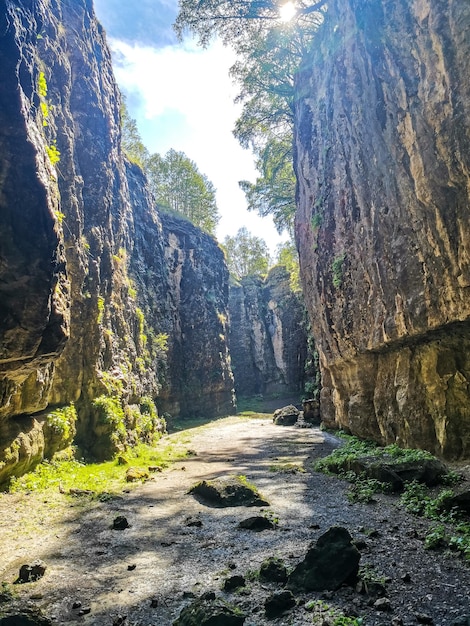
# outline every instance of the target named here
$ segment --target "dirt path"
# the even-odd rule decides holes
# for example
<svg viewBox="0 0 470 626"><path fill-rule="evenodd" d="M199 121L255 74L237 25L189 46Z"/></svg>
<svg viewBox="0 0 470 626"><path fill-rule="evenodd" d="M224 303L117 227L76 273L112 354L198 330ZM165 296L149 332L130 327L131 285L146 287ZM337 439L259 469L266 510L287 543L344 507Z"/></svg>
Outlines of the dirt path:
<svg viewBox="0 0 470 626"><path fill-rule="evenodd" d="M57 624L73 623L97 626L119 624L118 618L126 615L125 626L170 626L193 596L211 590L247 612L246 626L312 624L312 614L305 610L305 601L320 599L353 615L364 616L366 625L393 624L417 624L417 615L427 615L438 626L467 625L462 617L469 615L470 569L453 557L424 551L422 539L428 524L405 515L391 498L381 496L377 505L350 505L346 499L347 484L311 471L312 460L328 453L336 444L334 439L318 430L274 426L270 420L226 418L194 434L187 446L195 453L157 476L154 480L113 500L83 508L69 505L64 518L64 505L55 510L49 502L39 511L31 511L31 524L15 529L15 518L21 519L28 502L27 496L5 495L0 499L0 515L9 522L0 540L0 580L13 581L21 564L41 558L47 565L46 576L34 583L16 586L18 597L13 605L38 607ZM279 587L252 580L242 593L227 593L219 590L228 575L253 573L268 556L279 556L291 567L304 557L307 547L332 525L342 525L364 543L361 561L387 579L386 588L392 609L384 613L370 606L370 598L346 587L333 594L309 594L298 598L298 606L282 618L266 621L263 608L266 597ZM196 481L227 475L245 475L271 504L263 512L279 520L278 529L256 533L237 528L240 521L260 512L243 507L220 509L205 507L186 492ZM117 515L124 515L132 526L124 531L112 530L112 522ZM285 471L288 464L303 471ZM1 606L10 612L15 607L10 603Z"/></svg>

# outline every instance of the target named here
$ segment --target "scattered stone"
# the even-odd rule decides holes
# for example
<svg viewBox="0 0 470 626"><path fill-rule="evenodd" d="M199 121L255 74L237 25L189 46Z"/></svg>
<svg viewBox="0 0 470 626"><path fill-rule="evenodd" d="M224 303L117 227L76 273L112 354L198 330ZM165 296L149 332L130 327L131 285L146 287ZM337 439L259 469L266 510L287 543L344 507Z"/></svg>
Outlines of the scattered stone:
<svg viewBox="0 0 470 626"><path fill-rule="evenodd" d="M159 473L163 471L162 467L158 466L149 466L148 469L149 472L154 473Z"/></svg>
<svg viewBox="0 0 470 626"><path fill-rule="evenodd" d="M337 463L335 468L330 466L330 470L336 473L352 471L357 475L375 479L388 484L393 491L402 491L406 482L416 481L431 487L439 484L448 472L446 466L440 461L434 458L409 461L402 461L389 455L376 456L370 455L364 457L345 459Z"/></svg>
<svg viewBox="0 0 470 626"><path fill-rule="evenodd" d="M113 626L124 626L127 620L127 616L118 616L113 622Z"/></svg>
<svg viewBox="0 0 470 626"><path fill-rule="evenodd" d="M215 598L215 594L211 592L203 595L182 610L177 620L173 622L173 626L243 626L246 617L240 610L227 604L223 600Z"/></svg>
<svg viewBox="0 0 470 626"><path fill-rule="evenodd" d="M391 626L404 626L404 623L402 618L400 617L393 617L391 621Z"/></svg>
<svg viewBox="0 0 470 626"><path fill-rule="evenodd" d="M426 614L420 613L416 613L415 616L416 620L421 624L426 624L430 625L434 624L433 618L430 616Z"/></svg>
<svg viewBox="0 0 470 626"><path fill-rule="evenodd" d="M83 616L91 613L91 607L83 607L83 608L79 610L78 614L79 616Z"/></svg>
<svg viewBox="0 0 470 626"><path fill-rule="evenodd" d="M463 513L470 514L470 489L466 489L448 497L443 504L443 508L450 510L455 509L462 511Z"/></svg>
<svg viewBox="0 0 470 626"><path fill-rule="evenodd" d="M53 622L48 618L44 617L40 611L34 610L26 610L21 613L0 618L0 626L52 626Z"/></svg>
<svg viewBox="0 0 470 626"><path fill-rule="evenodd" d="M149 473L143 469L131 467L126 471L126 482L135 482L145 480L149 478Z"/></svg>
<svg viewBox="0 0 470 626"><path fill-rule="evenodd" d="M408 573L406 573L401 576L401 580L406 583L410 583L411 581L411 575Z"/></svg>
<svg viewBox="0 0 470 626"><path fill-rule="evenodd" d="M74 601L72 605L72 609L75 610L81 608L82 604L82 602L80 601Z"/></svg>
<svg viewBox="0 0 470 626"><path fill-rule="evenodd" d="M343 527L332 527L318 539L317 543L309 548L304 560L298 564L288 578L288 587L292 589L300 589L308 591L321 591L338 589L345 582L356 580L359 567L360 553L353 544L351 534Z"/></svg>
<svg viewBox="0 0 470 626"><path fill-rule="evenodd" d="M289 405L282 408L276 410L273 415L273 420L274 424L279 425L294 425L297 421L301 412L293 405Z"/></svg>
<svg viewBox="0 0 470 626"><path fill-rule="evenodd" d="M244 587L246 583L246 581L244 577L240 575L235 575L226 579L222 588L226 591L232 591L239 588Z"/></svg>
<svg viewBox="0 0 470 626"><path fill-rule="evenodd" d="M34 582L38 580L44 576L47 566L42 561L38 560L30 564L25 564L20 567L19 576L15 583L16 584L20 584L25 583Z"/></svg>
<svg viewBox="0 0 470 626"><path fill-rule="evenodd" d="M159 604L159 602L158 598L152 598L150 603L150 607L153 608L158 608Z"/></svg>
<svg viewBox="0 0 470 626"><path fill-rule="evenodd" d="M191 517L186 518L185 522L185 526L190 527L202 527L203 523L200 519L196 518L189 516Z"/></svg>
<svg viewBox="0 0 470 626"><path fill-rule="evenodd" d="M269 529L275 529L275 524L271 520L266 517L262 516L254 516L241 521L238 525L239 528L246 529L258 532Z"/></svg>
<svg viewBox="0 0 470 626"><path fill-rule="evenodd" d="M220 507L245 506L269 506L268 502L262 499L256 488L250 485L243 479L239 477L231 477L227 478L210 481L203 480L192 487L188 492L193 495L201 502L209 506Z"/></svg>
<svg viewBox="0 0 470 626"><path fill-rule="evenodd" d="M279 582L283 583L287 581L287 569L282 560L276 557L271 557L262 562L260 569L260 579L270 582Z"/></svg>
<svg viewBox="0 0 470 626"><path fill-rule="evenodd" d="M361 551L367 549L368 545L366 541L362 539L357 539L359 540L355 540L353 543L359 551Z"/></svg>
<svg viewBox="0 0 470 626"><path fill-rule="evenodd" d="M124 530L128 528L130 528L130 524L125 516L118 516L114 519L112 527L115 530Z"/></svg>
<svg viewBox="0 0 470 626"><path fill-rule="evenodd" d="M31 594L30 599L33 600L41 600L44 598L44 594L43 594L39 592L37 593L35 593Z"/></svg>
<svg viewBox="0 0 470 626"><path fill-rule="evenodd" d="M279 616L295 606L296 604L295 598L292 592L288 590L282 590L284 591L277 592L268 597L265 602L265 612L267 617L271 619Z"/></svg>
<svg viewBox="0 0 470 626"><path fill-rule="evenodd" d="M136 564L131 564L129 565L128 565L127 569L128 571L132 571L136 569Z"/></svg>
<svg viewBox="0 0 470 626"><path fill-rule="evenodd" d="M390 611L391 609L391 604L389 599L387 598L379 598L374 602L373 606L376 610L383 611Z"/></svg>

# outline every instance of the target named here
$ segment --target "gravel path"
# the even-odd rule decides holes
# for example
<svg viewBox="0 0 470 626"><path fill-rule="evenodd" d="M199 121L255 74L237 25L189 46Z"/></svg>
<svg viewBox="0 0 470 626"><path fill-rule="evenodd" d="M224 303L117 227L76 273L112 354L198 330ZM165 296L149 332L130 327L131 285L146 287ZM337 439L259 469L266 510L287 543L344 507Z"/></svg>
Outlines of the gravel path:
<svg viewBox="0 0 470 626"><path fill-rule="evenodd" d="M187 437L191 455L157 475L155 479L112 500L90 506L71 505L66 497L33 510L31 496L4 494L0 499L0 512L6 524L0 543L0 578L12 583L22 563L41 558L47 565L46 576L34 583L16 586L18 596L14 603L0 604L0 610L11 612L20 605L39 608L57 624L75 623L90 626L170 626L193 597L211 590L246 612L245 626L329 624L305 609L305 602L320 599L344 613L363 617L365 625L433 623L438 626L468 626L463 617L470 616L470 568L454 556L423 550L423 538L430 523L410 517L398 507L396 499L380 495L374 505L349 504L346 495L348 485L340 480L312 472L312 461L332 451L338 441L317 429L274 426L270 420L231 418L219 420ZM391 607L383 612L372 606L376 599L346 586L334 593L313 593L297 597L298 605L283 617L268 621L264 614L264 600L281 586L251 581L243 592L229 593L220 590L225 579L235 574L249 575L269 556L280 556L290 568L303 559L308 545L333 525L345 526L356 540L362 541L361 564L370 566L375 574L386 579L385 588ZM237 528L240 521L258 513L259 509L236 507L226 509L205 507L186 492L196 481L229 475L245 475L271 504L262 513L278 520L278 528L257 533ZM122 532L111 528L117 515L125 516L131 526ZM31 524L25 523L25 508L31 508Z"/></svg>

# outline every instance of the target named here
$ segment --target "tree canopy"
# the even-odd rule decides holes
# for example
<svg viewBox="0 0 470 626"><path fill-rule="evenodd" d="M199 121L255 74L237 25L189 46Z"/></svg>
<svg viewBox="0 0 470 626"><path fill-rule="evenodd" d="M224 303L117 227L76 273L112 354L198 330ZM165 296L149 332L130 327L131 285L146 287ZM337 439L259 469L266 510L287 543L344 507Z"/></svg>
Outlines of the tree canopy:
<svg viewBox="0 0 470 626"><path fill-rule="evenodd" d="M215 197L216 191L214 186L208 178L199 172L197 165L183 153L170 149L163 158L158 154L153 154L147 159L145 168L152 192L157 203L162 210L178 213L189 219L193 223L210 234L214 234L219 219L219 215Z"/></svg>
<svg viewBox="0 0 470 626"><path fill-rule="evenodd" d="M177 213L185 217L201 229L213 235L219 219L219 214L216 202L216 191L214 185L204 174L200 173L196 163L190 159L182 152L170 150L163 157L157 153L150 155L142 141L138 130L136 121L129 116L124 97L121 108L122 149L130 160L140 166L146 173L150 188L156 202L162 210Z"/></svg>
<svg viewBox="0 0 470 626"><path fill-rule="evenodd" d="M262 216L271 215L279 233L285 229L292 234L292 227L295 208L295 181L292 145L294 101L294 79L301 66L302 59L311 44L315 32L323 20L325 0L314 2L297 1L295 18L287 23L281 23L279 10L284 3L279 0L180 0L180 11L175 24L176 31L180 37L185 30L189 30L198 37L201 45L206 46L215 34L235 50L238 60L231 69L231 73L241 88L237 99L242 105L242 112L236 123L234 134L243 146L253 150L260 175L255 182L239 181L245 193L249 209L256 211Z"/></svg>
<svg viewBox="0 0 470 626"><path fill-rule="evenodd" d="M227 235L223 242L222 246L225 252L227 265L231 275L238 280L250 275L261 276L265 276L270 265L270 257L269 250L265 241L261 238L254 236L248 231L246 227L241 227L233 237Z"/></svg>

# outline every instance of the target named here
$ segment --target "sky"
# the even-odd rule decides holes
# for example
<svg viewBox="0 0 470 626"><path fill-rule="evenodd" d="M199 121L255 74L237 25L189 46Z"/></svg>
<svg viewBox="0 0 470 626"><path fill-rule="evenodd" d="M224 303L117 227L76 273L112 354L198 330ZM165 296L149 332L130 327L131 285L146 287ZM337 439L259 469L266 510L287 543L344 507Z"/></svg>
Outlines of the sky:
<svg viewBox="0 0 470 626"><path fill-rule="evenodd" d="M242 148L231 132L241 109L233 102L238 90L229 76L229 69L235 59L233 52L218 42L212 43L208 49L200 49L190 37L178 43L172 27L177 13L177 0L140 0L136 3L119 0L95 0L95 11L107 34L108 43L112 51L115 76L122 93L126 96L129 113L136 121L143 141L149 151L163 155L171 148L185 153L209 179L217 190L216 199L221 217L216 234L220 242L227 236L233 236L244 225L251 234L265 240L273 254L278 244L287 239L287 235L278 236L271 218L261 218L255 213L247 211L245 197L238 184L240 180L255 180L256 172L252 153Z"/></svg>

